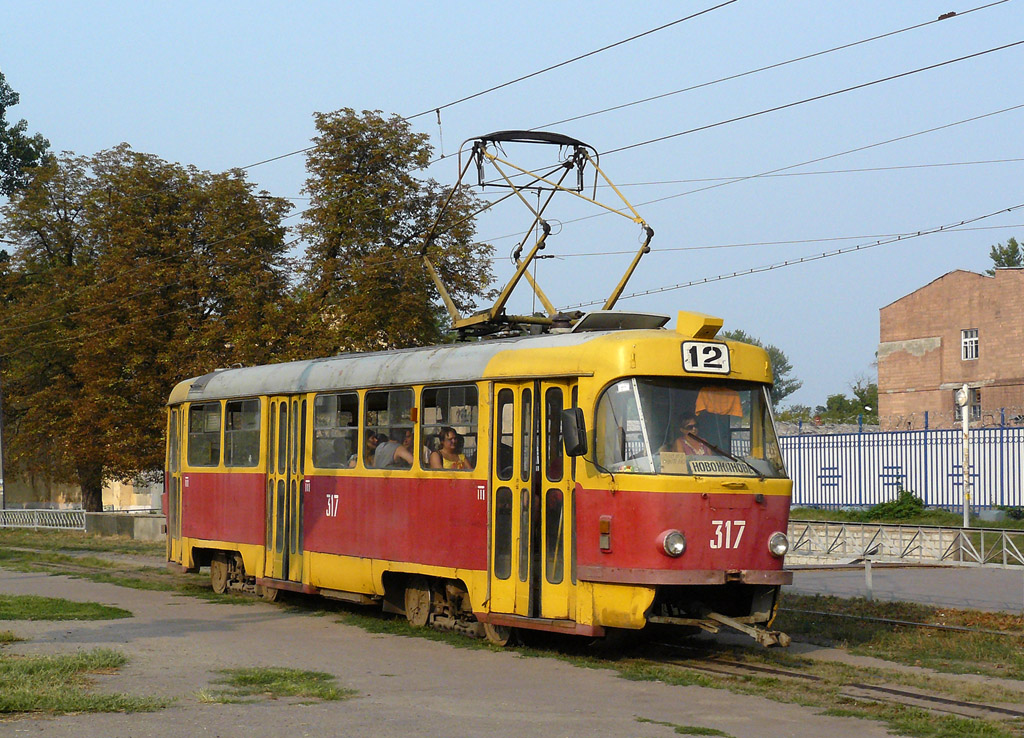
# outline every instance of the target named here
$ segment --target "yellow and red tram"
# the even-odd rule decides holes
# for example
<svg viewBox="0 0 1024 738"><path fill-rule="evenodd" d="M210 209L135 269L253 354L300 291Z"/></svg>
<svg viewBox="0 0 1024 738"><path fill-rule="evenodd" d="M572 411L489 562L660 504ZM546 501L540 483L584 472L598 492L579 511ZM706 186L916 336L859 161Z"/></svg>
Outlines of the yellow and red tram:
<svg viewBox="0 0 1024 738"><path fill-rule="evenodd" d="M169 397L166 491L169 561L192 571L208 565L214 589L241 588L270 598L283 589L384 606L418 624L434 623L506 641L513 628L533 628L600 637L612 629L640 630L651 624L741 628L767 644L778 640L769 630L780 586L792 580L783 567L791 486L784 469L770 411L771 366L761 347L715 339L721 319L681 312L675 330L664 329L667 317L597 313L584 318L567 332L223 370L179 383ZM677 434L688 433L700 451L681 445ZM412 463L401 461L397 443L409 450ZM436 464L442 453L461 460L448 465Z"/></svg>

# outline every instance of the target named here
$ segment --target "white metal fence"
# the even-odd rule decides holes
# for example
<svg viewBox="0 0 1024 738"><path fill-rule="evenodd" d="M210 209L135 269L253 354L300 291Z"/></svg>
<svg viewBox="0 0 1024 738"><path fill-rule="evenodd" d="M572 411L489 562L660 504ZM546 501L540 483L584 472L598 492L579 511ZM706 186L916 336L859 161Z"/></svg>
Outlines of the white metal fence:
<svg viewBox="0 0 1024 738"><path fill-rule="evenodd" d="M18 509L0 511L0 527L85 530L85 510Z"/></svg>
<svg viewBox="0 0 1024 738"><path fill-rule="evenodd" d="M957 428L887 432L781 436L780 443L787 470L794 483L793 504L832 507L873 505L894 499L901 488L911 491L931 506L961 507L963 498L963 435ZM970 432L970 452L971 506L980 508L1024 507L1024 427L973 428Z"/></svg>

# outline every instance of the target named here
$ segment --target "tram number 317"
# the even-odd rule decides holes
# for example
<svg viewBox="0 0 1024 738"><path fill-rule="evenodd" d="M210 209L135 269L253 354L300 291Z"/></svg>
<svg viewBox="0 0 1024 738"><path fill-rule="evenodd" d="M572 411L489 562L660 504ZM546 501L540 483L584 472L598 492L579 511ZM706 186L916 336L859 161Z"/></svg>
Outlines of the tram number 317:
<svg viewBox="0 0 1024 738"><path fill-rule="evenodd" d="M746 520L712 520L711 524L715 527L714 534L710 541L710 549L738 549L746 524Z"/></svg>
<svg viewBox="0 0 1024 738"><path fill-rule="evenodd" d="M328 494L326 500L327 504L326 513L326 517L336 517L338 512L339 500L339 494Z"/></svg>

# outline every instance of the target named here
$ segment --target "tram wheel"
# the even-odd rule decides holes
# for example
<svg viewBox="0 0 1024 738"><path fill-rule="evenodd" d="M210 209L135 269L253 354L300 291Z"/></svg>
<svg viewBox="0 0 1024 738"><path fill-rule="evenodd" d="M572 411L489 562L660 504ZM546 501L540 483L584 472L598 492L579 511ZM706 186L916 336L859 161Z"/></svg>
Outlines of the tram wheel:
<svg viewBox="0 0 1024 738"><path fill-rule="evenodd" d="M210 571L211 585L214 592L218 594L222 594L227 590L228 574L228 563L226 557L222 554L215 554L210 561Z"/></svg>
<svg viewBox="0 0 1024 738"><path fill-rule="evenodd" d="M428 582L423 577L417 577L411 581L405 590L405 612L408 622L415 627L423 627L429 622L431 596Z"/></svg>
<svg viewBox="0 0 1024 738"><path fill-rule="evenodd" d="M262 585L257 585L256 590L257 595L265 601L270 602L276 601L280 590L276 588Z"/></svg>
<svg viewBox="0 0 1024 738"><path fill-rule="evenodd" d="M509 644L512 639L514 632L513 628L507 626L484 623L485 638L492 644L503 647Z"/></svg>

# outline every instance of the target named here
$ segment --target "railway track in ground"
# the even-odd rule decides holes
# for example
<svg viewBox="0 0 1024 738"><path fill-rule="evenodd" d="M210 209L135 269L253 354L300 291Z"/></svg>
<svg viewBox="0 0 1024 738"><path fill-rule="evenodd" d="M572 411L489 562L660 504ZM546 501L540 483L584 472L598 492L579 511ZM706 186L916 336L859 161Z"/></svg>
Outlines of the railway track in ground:
<svg viewBox="0 0 1024 738"><path fill-rule="evenodd" d="M896 687L855 682L844 682L837 685L837 695L854 700L886 703L976 719L1005 721L1024 719L1024 708L1001 706L954 699L903 686ZM671 644L659 643L654 645L661 649L669 649L679 654L679 657L644 655L645 659L656 664L721 676L775 678L830 687L830 680L814 674L773 666L747 663L710 655L702 649ZM692 654L692 658L686 658L684 654Z"/></svg>

